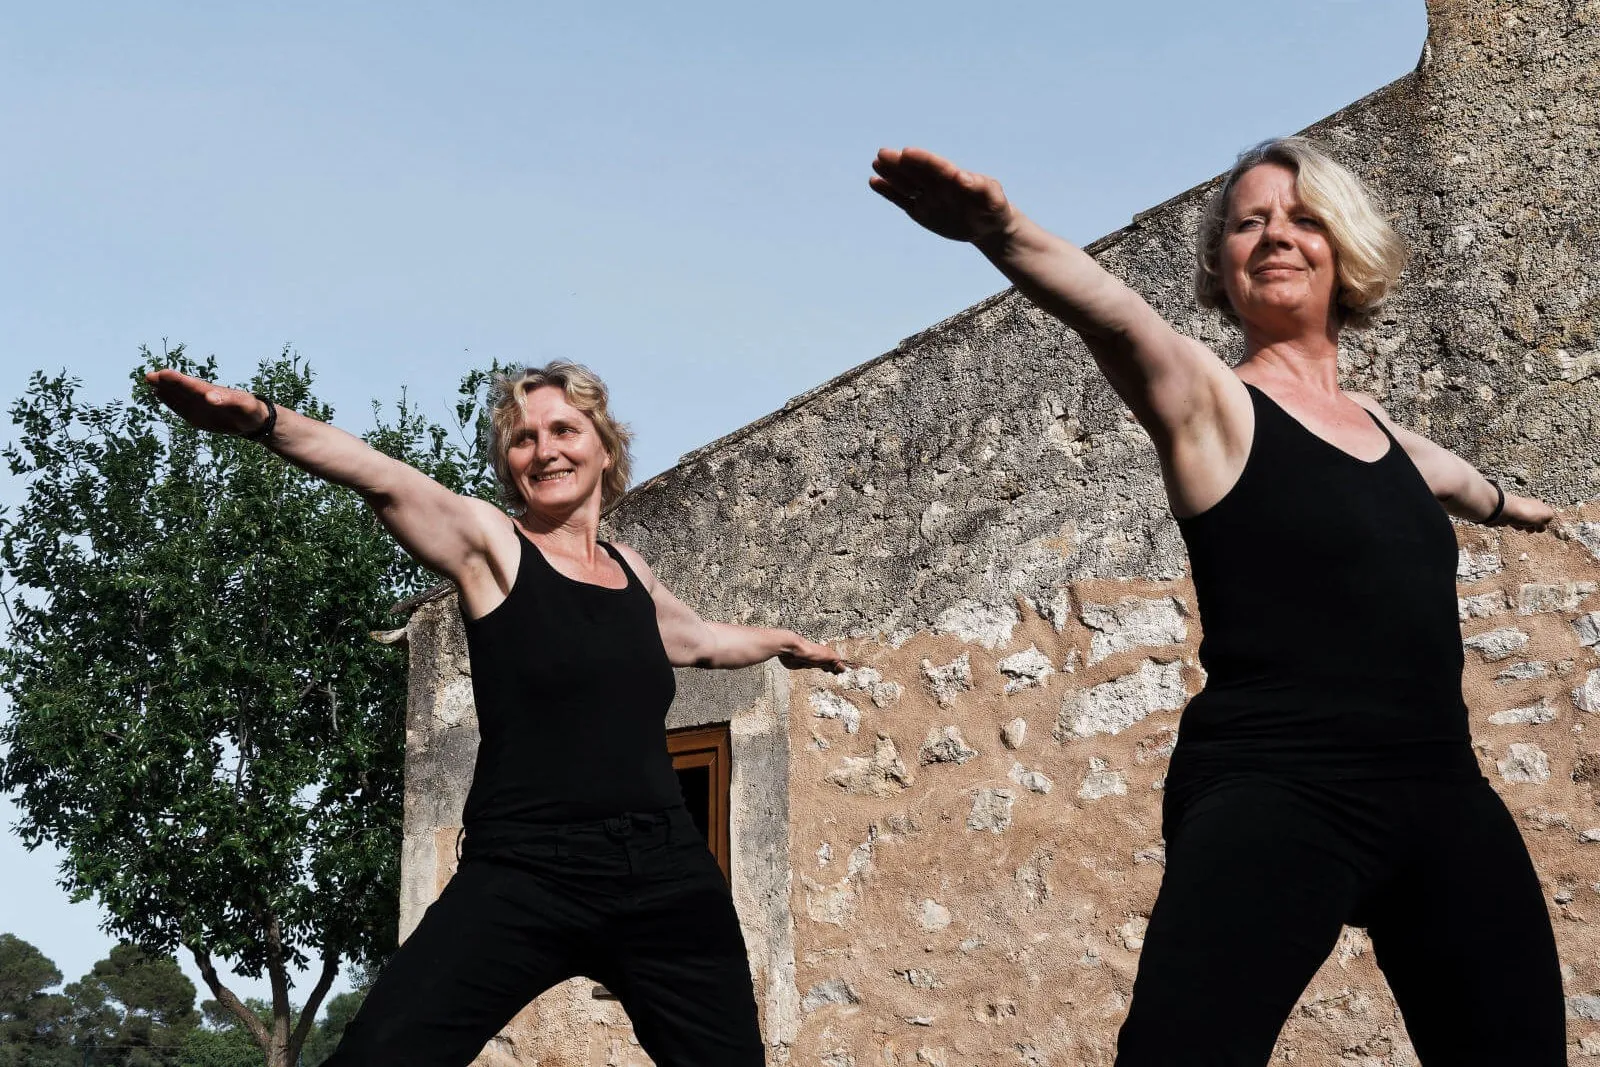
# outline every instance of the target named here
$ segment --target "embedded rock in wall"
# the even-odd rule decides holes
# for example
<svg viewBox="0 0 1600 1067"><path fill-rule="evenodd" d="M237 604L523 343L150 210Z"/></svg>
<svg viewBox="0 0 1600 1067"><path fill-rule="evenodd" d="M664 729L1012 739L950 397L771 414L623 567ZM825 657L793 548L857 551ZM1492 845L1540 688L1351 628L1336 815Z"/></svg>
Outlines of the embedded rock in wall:
<svg viewBox="0 0 1600 1067"><path fill-rule="evenodd" d="M1182 665L1176 661L1163 664L1148 659L1134 672L1101 684L1087 691L1069 694L1062 704L1056 731L1058 739L1066 736L1087 737L1098 733L1117 734L1157 712L1179 709L1188 698L1182 679Z"/></svg>
<svg viewBox="0 0 1600 1067"><path fill-rule="evenodd" d="M1112 605L1084 604L1081 609L1083 621L1092 631L1088 662L1093 664L1118 652L1140 647L1165 645L1182 643L1188 635L1184 619L1187 609L1175 596L1152 600L1128 597Z"/></svg>

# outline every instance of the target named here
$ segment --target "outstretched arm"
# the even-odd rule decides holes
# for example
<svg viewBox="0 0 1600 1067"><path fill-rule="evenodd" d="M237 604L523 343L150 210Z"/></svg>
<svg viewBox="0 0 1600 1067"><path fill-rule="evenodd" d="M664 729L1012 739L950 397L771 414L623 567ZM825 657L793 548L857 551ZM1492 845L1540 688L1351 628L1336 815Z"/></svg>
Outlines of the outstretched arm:
<svg viewBox="0 0 1600 1067"><path fill-rule="evenodd" d="M1499 498L1495 486L1467 461L1441 446L1393 421L1378 401L1365 393L1347 393L1351 397L1384 422L1423 477L1432 492L1450 514L1481 524L1494 514ZM1554 517L1554 511L1540 500L1507 493L1503 508L1492 524L1536 532L1545 530Z"/></svg>
<svg viewBox="0 0 1600 1067"><path fill-rule="evenodd" d="M1044 230L1010 204L997 180L964 169L924 149L879 150L870 186L928 230L950 239L972 243L1030 299L1080 334L1107 380L1155 438L1183 436L1196 419L1214 419L1218 397L1233 375L1208 348L1174 330L1135 292L1070 243Z"/></svg>
<svg viewBox="0 0 1600 1067"><path fill-rule="evenodd" d="M508 533L506 517L489 503L454 494L416 469L382 453L345 431L278 406L274 429L262 443L297 466L322 479L352 489L364 498L407 553L423 565L463 585L486 569L492 537ZM169 369L160 369L145 376L159 399L192 425L201 430L247 436L264 428L269 409L263 400L250 393L209 382Z"/></svg>
<svg viewBox="0 0 1600 1067"><path fill-rule="evenodd" d="M662 640L672 665L716 669L731 669L754 665L776 657L789 669L818 668L837 674L850 666L843 656L828 646L807 639L790 630L736 625L703 620L659 581L639 553L627 545L616 545L653 598Z"/></svg>

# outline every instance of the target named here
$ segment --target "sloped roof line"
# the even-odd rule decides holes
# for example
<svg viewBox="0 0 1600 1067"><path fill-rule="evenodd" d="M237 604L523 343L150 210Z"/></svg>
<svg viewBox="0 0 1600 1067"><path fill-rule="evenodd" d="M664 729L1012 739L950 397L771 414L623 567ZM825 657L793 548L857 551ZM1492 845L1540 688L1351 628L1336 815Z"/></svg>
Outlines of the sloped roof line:
<svg viewBox="0 0 1600 1067"><path fill-rule="evenodd" d="M803 408L819 398L843 388L858 377L888 361L907 354L923 342L939 336L1001 304L1016 291L1011 286L901 340L892 349L851 368L788 400L779 408L681 456L676 464L632 488L606 511L606 515L690 465L727 450L781 418ZM1199 197L1211 193L1226 171L1195 185L1135 215L1130 223L1084 246L1084 251L1094 257L1112 248L1143 228L1145 222ZM1428 54L1425 49L1416 69L1306 127L1301 134L1314 134L1318 129L1340 123L1346 116L1365 110L1411 84L1427 64Z"/></svg>
<svg viewBox="0 0 1600 1067"><path fill-rule="evenodd" d="M774 422L843 387L884 362L905 355L926 340L937 337L1001 304L1016 291L1010 286L900 341L891 349L849 369L788 400L781 407L687 453L671 467L634 486L602 513L603 521L629 501L704 458L728 450ZM1209 194L1224 175L1220 173L1134 215L1131 223L1085 245L1083 250L1094 257L1110 249L1142 229L1145 222L1198 197ZM1337 124L1347 116L1374 105L1411 84L1428 63L1429 53L1426 47L1416 69L1310 125L1300 133L1313 133L1320 128ZM408 615L424 604L454 593L454 585L446 580L400 602L391 609L395 614Z"/></svg>

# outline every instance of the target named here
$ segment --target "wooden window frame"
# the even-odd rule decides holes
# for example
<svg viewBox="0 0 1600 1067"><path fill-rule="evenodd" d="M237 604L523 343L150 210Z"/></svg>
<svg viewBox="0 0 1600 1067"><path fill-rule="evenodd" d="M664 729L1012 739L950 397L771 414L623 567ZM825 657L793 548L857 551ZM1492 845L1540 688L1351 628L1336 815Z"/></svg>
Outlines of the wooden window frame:
<svg viewBox="0 0 1600 1067"><path fill-rule="evenodd" d="M731 781L731 742L729 724L724 723L670 731L667 736L668 748L674 770L709 767L710 791L708 811L707 844L726 878L731 882L731 841L729 816Z"/></svg>

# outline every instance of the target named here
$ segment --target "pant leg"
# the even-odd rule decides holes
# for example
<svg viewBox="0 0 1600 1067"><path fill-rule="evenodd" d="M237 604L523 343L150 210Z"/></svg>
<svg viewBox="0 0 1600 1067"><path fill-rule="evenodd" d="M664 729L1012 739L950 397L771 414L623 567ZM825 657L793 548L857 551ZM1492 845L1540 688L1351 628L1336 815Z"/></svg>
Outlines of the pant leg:
<svg viewBox="0 0 1600 1067"><path fill-rule="evenodd" d="M445 1067L468 1064L494 1035L539 993L571 975L571 931L582 924L570 903L549 892L534 874L495 862L477 861L464 863L384 969L324 1067Z"/></svg>
<svg viewBox="0 0 1600 1067"><path fill-rule="evenodd" d="M1512 817L1487 781L1466 784L1413 784L1404 805L1416 818L1411 860L1374 905L1369 928L1376 960L1391 987L1423 1067L1555 1067L1566 1063L1565 1008L1558 960L1550 920L1536 872Z"/></svg>
<svg viewBox="0 0 1600 1067"><path fill-rule="evenodd" d="M625 909L619 909L609 924L604 972L596 975L618 996L634 1027L641 1046L658 1067L762 1067L764 1055L747 953L728 884L686 811L672 813L671 838L658 866Z"/></svg>
<svg viewBox="0 0 1600 1067"><path fill-rule="evenodd" d="M1327 802L1304 790L1269 781L1246 779L1216 782L1169 796L1166 817L1167 867L1146 934L1129 1013L1119 1035L1117 1067L1259 1067L1268 1063L1278 1034L1301 993L1335 945L1343 924L1375 867L1375 857Z"/></svg>

